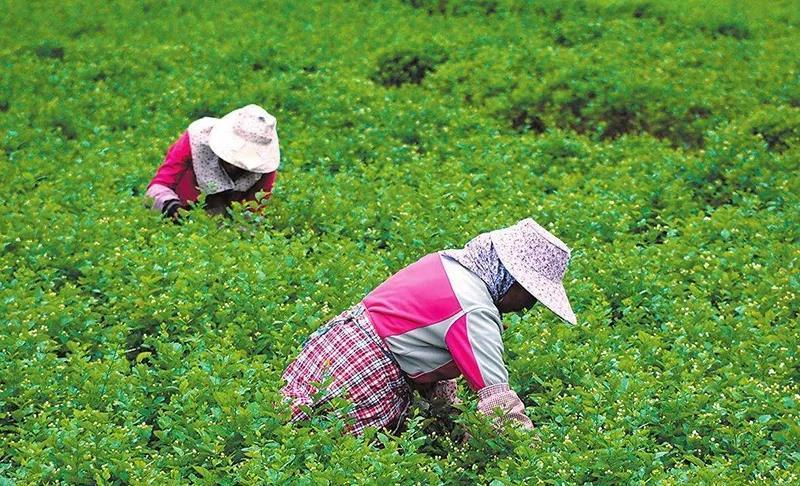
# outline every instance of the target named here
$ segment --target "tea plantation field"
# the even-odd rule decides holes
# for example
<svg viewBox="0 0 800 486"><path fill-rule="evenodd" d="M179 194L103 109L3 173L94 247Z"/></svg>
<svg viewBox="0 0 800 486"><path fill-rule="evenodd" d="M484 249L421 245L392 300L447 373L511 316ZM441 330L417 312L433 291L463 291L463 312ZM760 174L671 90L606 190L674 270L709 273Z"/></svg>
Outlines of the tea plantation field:
<svg viewBox="0 0 800 486"><path fill-rule="evenodd" d="M516 0L187 1L35 2L0 0L0 416L0 484L439 484L800 483L800 1ZM402 435L343 436L341 421L324 417L292 428L278 402L281 373L308 334L396 271L430 251L461 245L480 232L509 225L531 215L575 249L566 284L580 324L570 328L542 308L507 318L506 356L512 382L536 428L495 435L475 412L476 398L462 383L463 412L453 421L431 415L421 402ZM169 145L195 118L223 113L256 102L277 116L283 157L273 196L260 217L239 206L227 220L191 211L182 226L167 224L144 206L144 190Z"/></svg>

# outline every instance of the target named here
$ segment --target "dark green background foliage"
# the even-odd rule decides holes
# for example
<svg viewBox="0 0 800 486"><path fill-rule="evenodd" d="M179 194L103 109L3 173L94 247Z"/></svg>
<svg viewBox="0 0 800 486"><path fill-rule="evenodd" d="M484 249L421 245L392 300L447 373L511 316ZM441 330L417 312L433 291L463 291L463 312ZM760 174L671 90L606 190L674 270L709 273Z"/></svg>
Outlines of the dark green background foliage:
<svg viewBox="0 0 800 486"><path fill-rule="evenodd" d="M495 1L199 2L5 2L0 3L0 170L0 484L52 482L134 484L185 481L229 484L359 482L567 483L799 481L800 455L798 324L800 195L800 6L799 2ZM460 245L479 232L506 226L530 214L575 248L566 281L580 324L570 329L540 307L520 318L511 316L505 337L510 376L537 428L529 433L492 434L475 413L475 396L462 389L467 406L452 430L420 406L402 436L343 437L341 421L323 415L303 427L287 427L278 401L279 376L307 334L398 269L430 251ZM273 197L262 217L250 217L238 206L230 220L212 219L194 210L183 226L166 225L143 205L143 191L169 144L198 116L219 115L254 101L278 116L284 162ZM465 428L472 432L469 443L456 445L450 440Z"/></svg>

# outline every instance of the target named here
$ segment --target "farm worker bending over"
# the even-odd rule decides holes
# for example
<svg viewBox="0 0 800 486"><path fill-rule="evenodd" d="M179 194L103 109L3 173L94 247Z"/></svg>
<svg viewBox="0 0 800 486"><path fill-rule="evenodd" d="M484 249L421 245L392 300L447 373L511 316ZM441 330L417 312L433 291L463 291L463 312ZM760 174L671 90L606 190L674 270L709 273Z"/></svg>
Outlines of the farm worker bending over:
<svg viewBox="0 0 800 486"><path fill-rule="evenodd" d="M276 128L276 119L265 110L257 105L249 105L231 112L220 119L207 117L194 121L169 149L164 161L149 184L146 195L153 199L153 208L162 212L166 216L177 220L177 210L197 200L201 191L206 194L207 211L212 214L221 214L234 201L255 200L257 192L264 191L268 197L272 189L280 159L279 144Z"/></svg>
<svg viewBox="0 0 800 486"><path fill-rule="evenodd" d="M574 324L576 320L561 282L570 258L570 248L531 219L525 219L513 226L482 234L469 241L463 249L442 251L430 254L398 272L367 295L361 302L330 321L310 336L299 355L284 372L285 385L281 391L292 408L292 422L308 417L299 406L320 407L338 395L352 401L350 433L361 434L367 426L395 429L400 425L410 404L412 387L428 399L455 400L455 378L461 374L478 396L478 410L491 415L498 407L507 420L526 429L533 425L524 412L524 405L508 384L508 374L504 365L501 314L528 309L538 301L564 320ZM314 384L329 383L320 399Z"/></svg>

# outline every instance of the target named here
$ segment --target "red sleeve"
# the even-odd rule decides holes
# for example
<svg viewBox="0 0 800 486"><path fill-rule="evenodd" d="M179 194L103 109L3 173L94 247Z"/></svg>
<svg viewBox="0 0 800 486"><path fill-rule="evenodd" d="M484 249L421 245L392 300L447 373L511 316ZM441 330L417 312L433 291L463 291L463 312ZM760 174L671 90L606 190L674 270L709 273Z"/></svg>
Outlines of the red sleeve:
<svg viewBox="0 0 800 486"><path fill-rule="evenodd" d="M155 184L159 184L174 190L177 186L185 170L190 166L191 160L191 146L188 131L186 131L181 136L169 149L162 164L158 169L148 188Z"/></svg>
<svg viewBox="0 0 800 486"><path fill-rule="evenodd" d="M271 193L276 176L277 171L265 174L250 190L248 190L244 197L245 200L254 201L256 200L256 194L262 191L266 193L263 199L268 199L271 197ZM264 209L264 205L260 204L254 210L259 213Z"/></svg>
<svg viewBox="0 0 800 486"><path fill-rule="evenodd" d="M264 178L262 178L263 183L260 190L262 190L267 193L266 198L270 198L274 182L276 177L277 171L273 171L273 172L266 174Z"/></svg>

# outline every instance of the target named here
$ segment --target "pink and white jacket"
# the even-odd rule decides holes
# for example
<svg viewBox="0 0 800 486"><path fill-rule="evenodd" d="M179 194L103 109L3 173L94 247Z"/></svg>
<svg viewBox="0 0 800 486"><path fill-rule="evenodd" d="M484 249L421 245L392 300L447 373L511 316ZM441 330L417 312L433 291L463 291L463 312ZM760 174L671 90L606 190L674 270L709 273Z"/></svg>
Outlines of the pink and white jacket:
<svg viewBox="0 0 800 486"><path fill-rule="evenodd" d="M397 360L400 367L414 383L424 386L464 375L469 386L479 394L478 410L490 415L499 407L505 416L516 421L527 429L533 425L524 412L524 405L508 384L508 374L503 361L502 324L500 314L492 299L484 282L475 274L450 257L433 252L395 274L365 297L363 303L377 333Z"/></svg>

